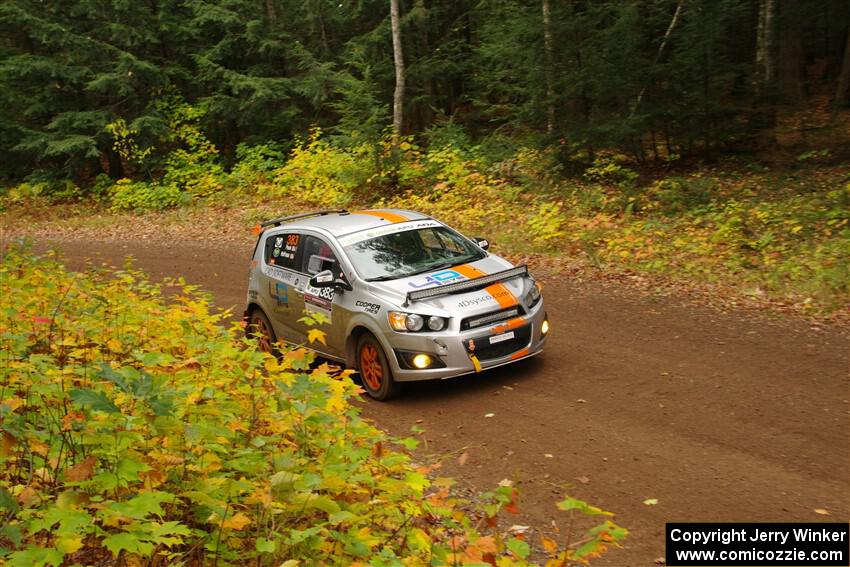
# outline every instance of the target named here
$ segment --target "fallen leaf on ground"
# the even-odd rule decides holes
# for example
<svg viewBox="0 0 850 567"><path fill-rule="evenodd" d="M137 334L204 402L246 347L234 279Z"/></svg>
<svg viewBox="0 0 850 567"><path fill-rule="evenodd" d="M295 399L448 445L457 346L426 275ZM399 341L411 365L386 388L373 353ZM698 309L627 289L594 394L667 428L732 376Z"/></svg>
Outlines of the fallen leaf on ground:
<svg viewBox="0 0 850 567"><path fill-rule="evenodd" d="M531 526L525 525L512 525L509 529L509 531L515 534L522 534L529 530Z"/></svg>
<svg viewBox="0 0 850 567"><path fill-rule="evenodd" d="M828 510L820 508L816 509L815 508L814 512L820 515L830 515L830 513Z"/></svg>
<svg viewBox="0 0 850 567"><path fill-rule="evenodd" d="M495 416L495 414L493 413L488 413L483 417L487 418L491 418Z"/></svg>
<svg viewBox="0 0 850 567"><path fill-rule="evenodd" d="M650 506L653 506L658 504L658 500L654 498L650 498L643 501L643 504Z"/></svg>
<svg viewBox="0 0 850 567"><path fill-rule="evenodd" d="M590 482L590 478L586 476L579 476L581 477L576 477L576 480L583 484L587 484Z"/></svg>
<svg viewBox="0 0 850 567"><path fill-rule="evenodd" d="M467 452L463 452L459 457L458 460L458 464L462 466L466 464L467 461L469 456Z"/></svg>

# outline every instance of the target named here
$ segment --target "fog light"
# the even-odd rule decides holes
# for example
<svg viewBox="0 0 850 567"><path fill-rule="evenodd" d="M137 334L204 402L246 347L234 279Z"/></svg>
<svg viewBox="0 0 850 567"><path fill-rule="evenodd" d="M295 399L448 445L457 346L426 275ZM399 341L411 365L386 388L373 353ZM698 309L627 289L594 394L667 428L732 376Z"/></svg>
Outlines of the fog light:
<svg viewBox="0 0 850 567"><path fill-rule="evenodd" d="M431 365L432 360L430 356L426 354L418 354L414 356L412 361L414 366L419 369L424 369Z"/></svg>
<svg viewBox="0 0 850 567"><path fill-rule="evenodd" d="M545 319L542 324L541 327L541 332L543 336L547 335L549 331L549 324L548 319Z"/></svg>

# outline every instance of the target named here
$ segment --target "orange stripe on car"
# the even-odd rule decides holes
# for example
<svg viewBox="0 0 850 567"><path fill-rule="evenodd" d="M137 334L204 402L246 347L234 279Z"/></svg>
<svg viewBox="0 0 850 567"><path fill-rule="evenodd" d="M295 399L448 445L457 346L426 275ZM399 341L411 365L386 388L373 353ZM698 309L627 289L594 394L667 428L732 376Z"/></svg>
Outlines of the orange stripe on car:
<svg viewBox="0 0 850 567"><path fill-rule="evenodd" d="M363 214L375 216L392 223L396 223L403 222L410 220L410 219L402 215L395 213L383 211L367 210L361 211L354 211L353 214Z"/></svg>
<svg viewBox="0 0 850 567"><path fill-rule="evenodd" d="M495 326L490 329L491 334L499 334L516 328L520 326L525 323L525 317L519 317L508 321L502 324Z"/></svg>
<svg viewBox="0 0 850 567"><path fill-rule="evenodd" d="M519 351L518 351L511 355L511 360L516 360L525 356L529 354L529 349L525 348Z"/></svg>
<svg viewBox="0 0 850 567"><path fill-rule="evenodd" d="M501 308L508 308L518 305L517 299L511 291L506 286L501 283L497 283L484 288L499 304ZM453 270L470 279L487 275L480 270L468 264L452 267Z"/></svg>

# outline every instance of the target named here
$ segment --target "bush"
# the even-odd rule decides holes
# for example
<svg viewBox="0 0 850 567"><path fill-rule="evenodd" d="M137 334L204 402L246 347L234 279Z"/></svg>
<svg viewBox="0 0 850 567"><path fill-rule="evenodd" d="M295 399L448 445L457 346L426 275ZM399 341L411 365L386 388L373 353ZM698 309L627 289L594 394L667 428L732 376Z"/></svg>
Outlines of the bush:
<svg viewBox="0 0 850 567"><path fill-rule="evenodd" d="M237 328L227 330L219 325L223 315L210 312L209 298L181 282L168 282L170 297L167 303L160 288L133 270L72 274L50 260L33 258L14 250L5 254L0 269L0 337L5 358L0 373L0 561L11 567L103 563L280 565L284 561L339 565L368 561L377 565L447 565L473 561L522 566L531 551L527 542L496 531L483 535L450 491L451 481L433 478L396 447L416 445L414 440L394 440L372 426L348 400L360 389L335 367L312 365L312 356L303 350L287 351L279 361L254 349ZM564 563L592 558L624 538L627 532L606 518L564 551L549 539L544 542L551 556ZM502 509L514 510L517 490L507 484L486 495L481 515L493 526ZM557 506L588 521L611 515L569 497Z"/></svg>
<svg viewBox="0 0 850 567"><path fill-rule="evenodd" d="M314 128L307 142L297 145L290 154L289 161L275 172L273 186L262 189L271 195L290 198L296 202L324 207L333 206L346 206L352 199L355 191L365 186L371 177L377 174L366 148L342 149L321 138L321 130Z"/></svg>
<svg viewBox="0 0 850 567"><path fill-rule="evenodd" d="M273 171L284 165L286 155L284 151L275 144L267 144L249 145L242 143L236 147L236 155L237 161L230 173L230 182L241 190L248 190L260 183L267 183Z"/></svg>
<svg viewBox="0 0 850 567"><path fill-rule="evenodd" d="M116 210L160 210L187 203L191 197L172 184L148 183L126 179L120 179L109 190L111 207Z"/></svg>

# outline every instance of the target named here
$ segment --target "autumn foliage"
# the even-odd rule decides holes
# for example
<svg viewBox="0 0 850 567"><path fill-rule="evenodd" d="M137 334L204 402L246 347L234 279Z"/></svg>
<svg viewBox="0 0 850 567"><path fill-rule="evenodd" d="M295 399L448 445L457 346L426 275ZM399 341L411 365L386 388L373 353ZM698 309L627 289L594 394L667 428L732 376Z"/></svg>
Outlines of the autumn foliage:
<svg viewBox="0 0 850 567"><path fill-rule="evenodd" d="M347 374L327 365L316 366L307 350L290 350L279 360L254 350L238 329L221 326L224 314L212 312L207 296L180 282L153 284L133 269L71 273L54 261L8 250L0 267L0 335L3 363L0 372L0 562L13 566L113 563L127 565L277 565L370 563L374 565L526 564L533 550L524 535L500 531L500 516L516 511L518 492L508 483L481 497L480 510L454 497L451 480L435 478L430 469L415 465L406 451L416 445L413 439L392 439L364 419L348 400L360 390ZM619 541L628 533L608 520L608 513L568 497L558 507L587 521L605 519L586 532L538 540L550 565L591 559Z"/></svg>

